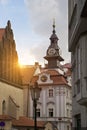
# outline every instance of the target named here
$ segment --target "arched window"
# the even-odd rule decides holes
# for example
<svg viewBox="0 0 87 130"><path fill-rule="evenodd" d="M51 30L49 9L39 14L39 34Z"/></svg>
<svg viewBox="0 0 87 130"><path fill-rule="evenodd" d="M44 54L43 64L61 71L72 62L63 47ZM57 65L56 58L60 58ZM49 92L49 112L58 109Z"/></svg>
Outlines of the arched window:
<svg viewBox="0 0 87 130"><path fill-rule="evenodd" d="M6 102L7 101L3 100L2 105L2 114L5 114L6 108Z"/></svg>

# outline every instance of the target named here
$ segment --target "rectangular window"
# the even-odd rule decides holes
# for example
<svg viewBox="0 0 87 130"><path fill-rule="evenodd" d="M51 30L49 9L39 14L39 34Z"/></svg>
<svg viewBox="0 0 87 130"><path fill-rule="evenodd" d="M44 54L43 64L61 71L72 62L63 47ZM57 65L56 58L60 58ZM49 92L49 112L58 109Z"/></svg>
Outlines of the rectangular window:
<svg viewBox="0 0 87 130"><path fill-rule="evenodd" d="M81 115L79 114L75 116L76 128L76 130L81 130Z"/></svg>
<svg viewBox="0 0 87 130"><path fill-rule="evenodd" d="M68 96L68 89L67 91L67 98Z"/></svg>
<svg viewBox="0 0 87 130"><path fill-rule="evenodd" d="M53 117L53 108L50 108L49 111L49 117Z"/></svg>
<svg viewBox="0 0 87 130"><path fill-rule="evenodd" d="M85 77L85 79L86 89L87 91L87 77Z"/></svg>
<svg viewBox="0 0 87 130"><path fill-rule="evenodd" d="M78 80L77 83L77 94L81 93L80 92L80 80Z"/></svg>
<svg viewBox="0 0 87 130"><path fill-rule="evenodd" d="M70 110L70 117L72 117L72 110Z"/></svg>
<svg viewBox="0 0 87 130"><path fill-rule="evenodd" d="M5 114L6 110L6 102L7 101L3 100L2 105L2 114Z"/></svg>
<svg viewBox="0 0 87 130"><path fill-rule="evenodd" d="M77 76L79 80L81 77L80 73L81 73L80 69L82 68L80 68L81 64L80 62L81 54L80 46L78 46L77 51Z"/></svg>
<svg viewBox="0 0 87 130"><path fill-rule="evenodd" d="M67 117L69 117L69 109L67 109Z"/></svg>
<svg viewBox="0 0 87 130"><path fill-rule="evenodd" d="M74 60L74 62L72 64L73 68L72 69L72 87L73 85L72 90L72 96L75 97L76 95L76 82L77 78L76 74L77 76L76 69L77 71L76 66L76 60ZM75 59L76 55L74 54L72 58L72 60Z"/></svg>
<svg viewBox="0 0 87 130"><path fill-rule="evenodd" d="M40 117L40 109L37 109L37 117Z"/></svg>
<svg viewBox="0 0 87 130"><path fill-rule="evenodd" d="M67 126L67 130L69 130L69 126Z"/></svg>
<svg viewBox="0 0 87 130"><path fill-rule="evenodd" d="M87 79L87 63L86 65L87 61L87 36L86 36L85 49L83 51L85 50L84 54L85 54L84 64L84 68L85 74L84 74Z"/></svg>
<svg viewBox="0 0 87 130"><path fill-rule="evenodd" d="M49 97L53 97L53 89L49 89Z"/></svg>

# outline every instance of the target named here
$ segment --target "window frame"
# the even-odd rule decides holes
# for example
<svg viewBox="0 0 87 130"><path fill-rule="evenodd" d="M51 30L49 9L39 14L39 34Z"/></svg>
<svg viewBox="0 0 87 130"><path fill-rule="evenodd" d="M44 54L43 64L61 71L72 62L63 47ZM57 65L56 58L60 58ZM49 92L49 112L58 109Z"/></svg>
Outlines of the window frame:
<svg viewBox="0 0 87 130"><path fill-rule="evenodd" d="M54 115L54 109L53 108L49 108L49 117L53 117Z"/></svg>
<svg viewBox="0 0 87 130"><path fill-rule="evenodd" d="M6 108L6 101L4 99L2 102L2 114L5 114Z"/></svg>
<svg viewBox="0 0 87 130"><path fill-rule="evenodd" d="M49 97L53 97L54 96L53 91L53 89L49 89Z"/></svg>
<svg viewBox="0 0 87 130"><path fill-rule="evenodd" d="M41 112L40 108L37 108L37 109L36 113L38 118L41 117Z"/></svg>

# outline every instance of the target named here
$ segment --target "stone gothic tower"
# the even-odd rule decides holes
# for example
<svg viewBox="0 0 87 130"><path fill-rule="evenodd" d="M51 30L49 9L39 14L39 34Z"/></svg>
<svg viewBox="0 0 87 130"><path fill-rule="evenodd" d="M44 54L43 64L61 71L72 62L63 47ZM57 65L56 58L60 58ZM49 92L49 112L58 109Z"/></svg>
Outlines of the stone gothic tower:
<svg viewBox="0 0 87 130"><path fill-rule="evenodd" d="M14 38L13 32L11 28L11 24L9 20L7 23L7 24L6 28L0 28L0 79L2 79L8 82L17 84L21 84L21 79L20 70L18 64L18 57L16 49L16 46Z"/></svg>
<svg viewBox="0 0 87 130"><path fill-rule="evenodd" d="M55 21L53 24L53 32L50 38L50 42L51 41L46 53L46 56L44 57L48 62L48 68L56 68L60 67L60 62L64 60L63 59L60 55L59 50L60 49L58 45L58 40L59 40L56 34L55 27Z"/></svg>

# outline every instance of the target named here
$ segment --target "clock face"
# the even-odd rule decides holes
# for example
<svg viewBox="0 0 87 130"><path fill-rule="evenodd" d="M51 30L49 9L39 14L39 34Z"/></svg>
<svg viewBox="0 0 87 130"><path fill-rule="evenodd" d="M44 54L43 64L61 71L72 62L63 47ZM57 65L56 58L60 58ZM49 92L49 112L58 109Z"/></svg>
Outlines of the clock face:
<svg viewBox="0 0 87 130"><path fill-rule="evenodd" d="M48 81L47 80L47 76L46 75L42 75L41 77L41 81L44 82Z"/></svg>
<svg viewBox="0 0 87 130"><path fill-rule="evenodd" d="M48 51L49 56L50 55L54 55L56 51L55 50L54 48L50 48Z"/></svg>

